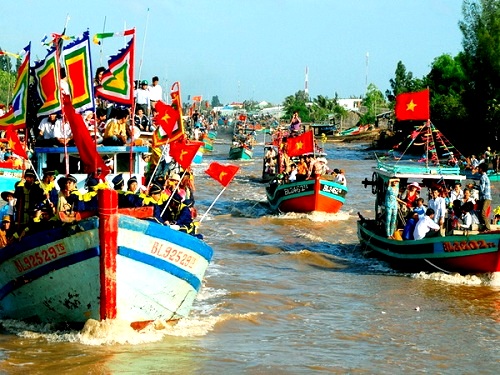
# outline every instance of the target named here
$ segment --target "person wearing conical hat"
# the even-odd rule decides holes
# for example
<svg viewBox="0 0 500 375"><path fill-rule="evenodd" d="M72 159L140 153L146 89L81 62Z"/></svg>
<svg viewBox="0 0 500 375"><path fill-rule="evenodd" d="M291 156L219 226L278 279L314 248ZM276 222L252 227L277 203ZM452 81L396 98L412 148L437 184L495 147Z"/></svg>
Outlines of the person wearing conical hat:
<svg viewBox="0 0 500 375"><path fill-rule="evenodd" d="M8 245L11 241L12 230L11 229L11 219L9 215L4 215L6 216L3 216L0 228L0 249L1 249Z"/></svg>
<svg viewBox="0 0 500 375"><path fill-rule="evenodd" d="M14 191L5 191L1 193L2 200L3 199L6 203L0 210L0 217L4 217L5 215L9 215L12 222L14 219L14 215L16 202L16 198L14 196Z"/></svg>

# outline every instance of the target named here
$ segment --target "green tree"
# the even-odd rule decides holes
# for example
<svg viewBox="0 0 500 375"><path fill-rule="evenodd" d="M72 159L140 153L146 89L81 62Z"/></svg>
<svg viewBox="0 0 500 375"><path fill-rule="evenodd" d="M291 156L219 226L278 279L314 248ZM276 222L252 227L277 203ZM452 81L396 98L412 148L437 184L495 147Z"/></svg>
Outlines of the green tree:
<svg viewBox="0 0 500 375"><path fill-rule="evenodd" d="M429 88L431 93L430 98L431 118L432 122L436 124L443 133L449 135L449 139L460 149L468 137L468 132L458 132L455 130L465 128L467 119L467 114L462 102L462 98L464 94L467 84L461 61L463 58L462 54L453 57L447 53L435 58L431 66L431 70L424 80L425 85Z"/></svg>
<svg viewBox="0 0 500 375"><path fill-rule="evenodd" d="M215 95L214 97L213 95L211 102L211 106L212 108L217 107L219 107L223 105L221 104L219 99L217 95Z"/></svg>
<svg viewBox="0 0 500 375"><path fill-rule="evenodd" d="M409 92L418 91L424 88L424 85L421 79L414 78L412 72L410 71L407 72L404 64L399 60L395 72L395 78L390 80L391 90L386 90L386 95L390 102L394 103L396 96L402 93Z"/></svg>
<svg viewBox="0 0 500 375"><path fill-rule="evenodd" d="M474 131L468 141L487 143L498 137L500 122L500 111L497 104L500 100L500 2L496 0L464 0L462 10L464 19L458 24L463 35L463 54L462 65L466 80L468 84L463 96L463 103L467 111L469 122L474 124ZM499 148L498 143L494 147Z"/></svg>
<svg viewBox="0 0 500 375"><path fill-rule="evenodd" d="M366 94L362 102L362 105L367 108L367 112L362 115L360 119L360 124L364 125L369 124L374 124L376 119L376 115L380 112L379 109L382 108L387 108L387 103L383 94L373 83L368 85Z"/></svg>
<svg viewBox="0 0 500 375"><path fill-rule="evenodd" d="M283 105L284 105L285 115L284 117L290 119L295 111L297 111L302 122L309 122L311 121L307 104L309 100L308 95L303 91L299 91L294 94L296 95L291 95L285 98Z"/></svg>

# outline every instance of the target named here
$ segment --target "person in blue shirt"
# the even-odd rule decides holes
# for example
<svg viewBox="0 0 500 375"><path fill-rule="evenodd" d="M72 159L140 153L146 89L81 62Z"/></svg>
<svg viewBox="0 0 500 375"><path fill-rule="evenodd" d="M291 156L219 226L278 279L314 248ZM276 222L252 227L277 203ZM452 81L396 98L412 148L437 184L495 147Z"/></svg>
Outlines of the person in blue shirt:
<svg viewBox="0 0 500 375"><path fill-rule="evenodd" d="M487 174L488 167L486 163L481 163L478 167L478 171L480 175L479 190L479 195L478 210L480 210L479 220L481 225L480 227L480 231L489 231L490 229L489 215L491 210L491 202L492 198L491 193L491 186L489 178Z"/></svg>
<svg viewBox="0 0 500 375"><path fill-rule="evenodd" d="M385 223L386 235L388 239L393 239L393 235L396 229L398 209L398 203L397 199L399 192L399 179L395 178L391 178L388 182L388 185L385 197L385 204L386 221Z"/></svg>
<svg viewBox="0 0 500 375"><path fill-rule="evenodd" d="M417 211L411 211L408 215L406 223L404 228L402 238L403 236L403 240L414 240L414 236L413 233L417 223L419 219L419 215Z"/></svg>

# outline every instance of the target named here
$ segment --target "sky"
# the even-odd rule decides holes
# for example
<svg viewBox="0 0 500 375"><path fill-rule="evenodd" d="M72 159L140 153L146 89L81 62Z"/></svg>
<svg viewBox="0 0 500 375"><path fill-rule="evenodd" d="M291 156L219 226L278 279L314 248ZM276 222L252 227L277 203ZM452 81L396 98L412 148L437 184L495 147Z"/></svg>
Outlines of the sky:
<svg viewBox="0 0 500 375"><path fill-rule="evenodd" d="M460 0L174 0L13 0L0 12L0 49L11 52L18 52L31 41L32 45L32 61L45 58L46 50L40 42L44 35L61 32L68 18L66 34L76 36L88 29L91 35L102 32L117 32L136 27L136 64L135 79L149 80L156 75L167 93L174 82L180 82L182 100L187 102L187 96L202 96L203 100L211 100L216 94L222 104L252 100L281 104L286 97L305 89L305 72L307 66L309 95L313 98L318 96L346 98L364 96L367 84L373 83L383 94L390 86L398 62L402 61L408 71L420 78L427 74L434 59L445 53L455 55L462 50L462 36L457 23L463 19ZM102 46L91 44L92 67L107 66L107 59L125 45L123 37L105 39Z"/></svg>

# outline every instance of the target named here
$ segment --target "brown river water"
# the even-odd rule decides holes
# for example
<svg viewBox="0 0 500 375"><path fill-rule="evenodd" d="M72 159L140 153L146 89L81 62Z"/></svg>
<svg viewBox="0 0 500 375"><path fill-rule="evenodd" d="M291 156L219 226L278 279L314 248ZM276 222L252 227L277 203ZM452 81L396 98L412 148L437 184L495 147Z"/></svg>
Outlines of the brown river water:
<svg viewBox="0 0 500 375"><path fill-rule="evenodd" d="M14 321L0 321L0 374L46 374L61 373L84 374L346 374L424 373L439 374L497 374L500 362L500 274L462 276L440 272L413 274L398 273L376 259L363 257L356 235L357 212L373 218L374 203L370 188L365 189L360 182L366 177L371 178L374 161L363 145L325 144L329 166L345 168L349 191L341 212L334 215L274 215L268 208L263 184L259 182L263 153L262 143L255 148L254 161L231 161L242 169L202 222L202 231L215 253L190 317L173 326L150 328L137 333L121 322L99 323L81 331L55 331L49 326L36 326ZM204 163L195 167L197 208L201 217L222 187L203 173L210 161L228 163L229 142L217 140L212 154L204 156ZM493 183L493 208L500 204L500 184Z"/></svg>

